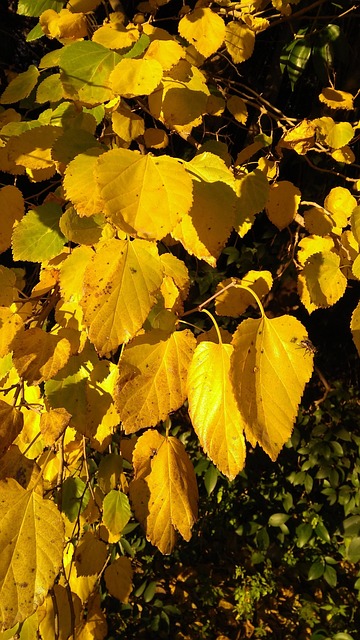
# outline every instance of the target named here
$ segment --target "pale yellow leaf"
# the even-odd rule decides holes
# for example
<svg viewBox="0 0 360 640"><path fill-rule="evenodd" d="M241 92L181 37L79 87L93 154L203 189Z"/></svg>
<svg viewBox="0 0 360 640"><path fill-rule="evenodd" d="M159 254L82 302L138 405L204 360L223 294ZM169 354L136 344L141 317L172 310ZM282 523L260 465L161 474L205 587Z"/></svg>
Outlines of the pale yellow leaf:
<svg viewBox="0 0 360 640"><path fill-rule="evenodd" d="M351 194L349 190L343 187L334 187L329 193L325 199L324 204L325 209L330 212L332 218L336 226L342 228L346 226L351 215L357 204L355 197Z"/></svg>
<svg viewBox="0 0 360 640"><path fill-rule="evenodd" d="M325 236L311 235L306 237L302 238L298 245L298 250L297 259L300 265L304 266L308 258L313 254L325 251L331 251L335 246L334 240L329 236Z"/></svg>
<svg viewBox="0 0 360 640"><path fill-rule="evenodd" d="M0 620L2 629L7 629L29 617L44 600L48 591L53 585L61 566L64 538L64 525L58 509L51 500L46 500L34 491L26 491L13 479L1 480L0 523Z"/></svg>
<svg viewBox="0 0 360 640"><path fill-rule="evenodd" d="M133 46L140 36L139 30L131 24L125 27L123 24L115 23L105 24L97 29L92 36L92 41L102 45L110 49L125 49Z"/></svg>
<svg viewBox="0 0 360 640"><path fill-rule="evenodd" d="M271 319L264 317L258 320L248 319L240 324L233 337L234 352L232 358L231 375L235 396L245 424L245 435L252 442L256 441L274 461L282 447L290 437L296 417L299 404L306 384L309 380L313 369L313 353L304 346L307 339L306 330L300 322L292 316L285 315L280 317Z"/></svg>
<svg viewBox="0 0 360 640"><path fill-rule="evenodd" d="M104 574L106 586L110 594L116 598L121 602L127 603L133 587L132 582L133 572L130 559L126 557L118 557L111 565L107 567Z"/></svg>
<svg viewBox="0 0 360 640"><path fill-rule="evenodd" d="M166 156L141 155L128 149L114 149L104 154L99 160L96 172L96 176L101 196L104 202L104 211L113 224L127 233L149 239L161 239L174 229L180 218L189 211L192 201L192 181L185 169L176 159Z"/></svg>
<svg viewBox="0 0 360 640"><path fill-rule="evenodd" d="M144 95L148 95L154 91L161 81L163 73L163 69L160 63L154 59L130 59L126 58L119 62L111 73L109 78L112 89L115 94L128 98Z"/></svg>
<svg viewBox="0 0 360 640"><path fill-rule="evenodd" d="M83 295L83 280L86 268L88 267L94 254L93 250L89 247L85 246L75 247L72 252L64 261L61 265L60 276L60 288L65 302L78 303Z"/></svg>
<svg viewBox="0 0 360 640"><path fill-rule="evenodd" d="M359 354L360 356L360 303L359 303L353 312L351 319L351 323L350 326L354 343Z"/></svg>
<svg viewBox="0 0 360 640"><path fill-rule="evenodd" d="M253 52L255 43L255 33L247 26L237 21L232 21L226 26L225 39L225 46L232 59L235 64L241 63L250 58Z"/></svg>
<svg viewBox="0 0 360 640"><path fill-rule="evenodd" d="M353 106L354 96L350 93L346 92L337 90L331 87L328 87L323 89L321 94L319 96L319 100L327 105L330 109L342 109L351 110L355 107Z"/></svg>
<svg viewBox="0 0 360 640"><path fill-rule="evenodd" d="M174 332L169 335L159 330L152 330L146 334L136 337L124 351L119 367L119 378L115 400L125 433L131 433L148 426L154 426L161 420L165 420L169 413L178 409L184 402L186 398L186 380L187 372L196 344L193 334L188 330Z"/></svg>
<svg viewBox="0 0 360 640"><path fill-rule="evenodd" d="M206 58L216 52L222 46L225 36L225 24L223 19L209 8L197 8L192 12L186 15L180 20L178 28L179 34L195 47L198 52Z"/></svg>
<svg viewBox="0 0 360 640"><path fill-rule="evenodd" d="M161 284L163 276L161 265L156 245L144 240L124 241L113 239L101 244L85 272L84 281L84 293L81 303L84 314L84 322L89 330L89 337L101 355L108 353L118 347L121 343L129 341L142 326L149 312L155 301L155 294Z"/></svg>
<svg viewBox="0 0 360 640"><path fill-rule="evenodd" d="M328 307L336 303L344 295L347 284L347 280L340 269L340 256L331 251L324 251L311 255L306 262L303 271L303 275L305 278L311 301L319 307Z"/></svg>
<svg viewBox="0 0 360 640"><path fill-rule="evenodd" d="M178 63L180 59L185 57L185 50L178 42L170 40L153 40L150 44L144 55L144 59L153 59L158 61L163 69L166 71L170 70L174 65Z"/></svg>
<svg viewBox="0 0 360 640"><path fill-rule="evenodd" d="M257 303L253 295L248 291L243 288L232 287L217 296L215 303L216 314L233 317L238 317L242 315L250 305L256 307ZM251 270L242 279L230 278L223 281L217 286L216 292L219 292L232 282L243 287L248 287L254 291L261 300L271 289L273 281L270 271L257 271Z"/></svg>
<svg viewBox="0 0 360 640"><path fill-rule="evenodd" d="M257 169L238 179L235 184L236 192L238 197L236 207L236 218L235 227L242 238L252 226L256 214L263 210L267 201L270 187L266 177L261 170Z"/></svg>
<svg viewBox="0 0 360 640"><path fill-rule="evenodd" d="M171 253L161 254L160 258L164 271L164 279L160 289L164 300L164 308L177 311L182 311L182 303L186 298L188 294L190 285L190 278L188 270L183 261L170 254Z"/></svg>
<svg viewBox="0 0 360 640"><path fill-rule="evenodd" d="M81 216L90 216L103 212L104 204L100 196L99 190L94 178L93 173L97 165L98 157L102 154L102 150L98 148L95 148L86 150L86 153L78 154L69 164L66 168L63 185L66 197L72 202L77 212Z"/></svg>
<svg viewBox="0 0 360 640"><path fill-rule="evenodd" d="M218 468L223 473L231 480L241 471L244 465L246 452L242 418L237 406L229 376L230 360L233 349L231 344L219 344L203 341L196 348L189 370L188 379L188 391L189 413L196 434L204 451Z"/></svg>
<svg viewBox="0 0 360 640"><path fill-rule="evenodd" d="M35 327L34 328L19 331L15 336L10 346L13 351L13 359L14 365L19 375L25 379L29 384L36 385L50 379L58 373L66 364L70 356L71 348L69 341L65 338L46 332L39 328Z"/></svg>
<svg viewBox="0 0 360 640"><path fill-rule="evenodd" d="M266 206L266 212L271 222L280 230L281 230L289 226L294 219L298 209L301 199L301 194L299 189L292 183L288 181L279 181L271 185Z"/></svg>

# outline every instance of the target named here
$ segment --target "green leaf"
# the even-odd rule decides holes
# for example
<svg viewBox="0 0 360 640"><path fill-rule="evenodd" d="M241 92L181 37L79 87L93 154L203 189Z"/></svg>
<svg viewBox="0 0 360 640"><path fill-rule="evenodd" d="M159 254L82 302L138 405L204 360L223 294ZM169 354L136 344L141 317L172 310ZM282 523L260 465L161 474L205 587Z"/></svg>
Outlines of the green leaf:
<svg viewBox="0 0 360 640"><path fill-rule="evenodd" d="M44 37L44 33L41 27L40 23L39 23L27 34L26 38L26 42L32 42L43 37Z"/></svg>
<svg viewBox="0 0 360 640"><path fill-rule="evenodd" d="M90 498L90 492L86 485L86 483L77 477L67 477L63 483L62 488L62 501L61 506L62 510L70 521L74 522L87 506Z"/></svg>
<svg viewBox="0 0 360 640"><path fill-rule="evenodd" d="M121 533L131 517L131 513L129 501L127 497L123 492L116 490L111 490L105 497L103 503L103 522L112 534L117 535Z"/></svg>
<svg viewBox="0 0 360 640"><path fill-rule="evenodd" d="M217 468L212 464L210 464L205 474L204 478L204 482L205 486L208 496L212 493L216 486L218 480L219 474L219 472Z"/></svg>
<svg viewBox="0 0 360 640"><path fill-rule="evenodd" d="M336 571L333 567L326 565L325 570L323 576L325 580L331 587L335 587L337 583L337 575Z"/></svg>
<svg viewBox="0 0 360 640"><path fill-rule="evenodd" d="M271 526L276 526L278 527L286 523L287 521L290 517L289 515L280 513L275 513L277 514L272 514L269 519L268 524Z"/></svg>
<svg viewBox="0 0 360 640"><path fill-rule="evenodd" d="M355 563L359 561L360 559L360 537L356 537L351 540L351 541L347 551L347 557L350 562Z"/></svg>
<svg viewBox="0 0 360 640"><path fill-rule="evenodd" d="M62 214L61 208L57 203L49 202L33 209L29 211L19 223L13 232L12 243L13 256L15 261L22 260L33 262L40 262L51 259L60 253L66 241L59 228L59 220Z"/></svg>
<svg viewBox="0 0 360 640"><path fill-rule="evenodd" d="M308 574L308 580L314 580L319 578L323 575L325 568L323 563L319 561L315 561L310 567Z"/></svg>
<svg viewBox="0 0 360 640"><path fill-rule="evenodd" d="M30 65L27 71L19 74L11 81L1 96L0 100L1 104L10 104L15 103L29 96L31 92L36 85L39 75L39 71L34 65Z"/></svg>
<svg viewBox="0 0 360 640"><path fill-rule="evenodd" d="M17 10L17 14L24 15L30 17L39 17L45 10L52 9L58 12L63 8L64 4L64 0L19 0Z"/></svg>
<svg viewBox="0 0 360 640"><path fill-rule="evenodd" d="M288 58L286 66L288 75L293 89L296 83L304 71L310 57L312 48L310 42L305 39L300 39L295 41L295 43L290 52Z"/></svg>
<svg viewBox="0 0 360 640"><path fill-rule="evenodd" d="M149 36L143 33L140 37L139 39L128 52L122 55L121 58L135 58L140 56L145 52L148 47L150 43L150 39Z"/></svg>
<svg viewBox="0 0 360 640"><path fill-rule="evenodd" d="M359 534L360 530L360 515L353 515L355 516L351 516L343 521L344 535L345 537L349 537L356 536Z"/></svg>
<svg viewBox="0 0 360 640"><path fill-rule="evenodd" d="M323 540L325 542L330 543L331 541L329 533L327 529L324 524L320 522L320 523L317 524L315 528L315 532L319 538Z"/></svg>
<svg viewBox="0 0 360 640"><path fill-rule="evenodd" d="M311 537L313 532L313 529L311 525L307 523L303 523L297 527L296 530L297 542L297 546L300 548L304 547Z"/></svg>

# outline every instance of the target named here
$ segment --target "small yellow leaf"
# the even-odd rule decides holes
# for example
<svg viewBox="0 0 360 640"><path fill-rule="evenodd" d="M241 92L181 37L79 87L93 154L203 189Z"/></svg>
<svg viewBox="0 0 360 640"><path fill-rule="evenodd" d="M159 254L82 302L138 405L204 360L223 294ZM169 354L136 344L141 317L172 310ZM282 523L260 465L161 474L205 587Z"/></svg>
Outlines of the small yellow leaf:
<svg viewBox="0 0 360 640"><path fill-rule="evenodd" d="M133 46L134 43L139 39L140 35L139 30L130 24L126 27L122 24L109 22L109 24L105 24L97 29L92 36L92 41L102 45L110 49L125 49Z"/></svg>
<svg viewBox="0 0 360 640"><path fill-rule="evenodd" d="M313 207L309 209L304 212L304 221L306 230L310 233L315 235L322 236L326 236L331 233L335 225L335 224L328 212L322 207L318 206L319 207Z"/></svg>
<svg viewBox="0 0 360 640"><path fill-rule="evenodd" d="M360 356L360 302L355 309L353 313L351 318L351 322L350 326L354 343L359 354Z"/></svg>
<svg viewBox="0 0 360 640"><path fill-rule="evenodd" d="M266 205L266 212L271 222L280 230L286 228L294 219L298 209L301 199L301 194L299 189L292 183L288 181L280 181L271 185L268 198Z"/></svg>
<svg viewBox="0 0 360 640"><path fill-rule="evenodd" d="M143 118L132 112L130 109L120 107L112 113L112 126L116 135L120 137L122 141L130 142L145 132L145 124Z"/></svg>
<svg viewBox="0 0 360 640"><path fill-rule="evenodd" d="M222 315L232 317L238 317L242 315L249 306L258 306L252 294L242 288L231 287L222 294L218 295L215 302L215 307L217 315ZM218 284L216 292L219 292L232 282L244 286L248 287L254 291L260 299L266 295L271 289L273 281L270 271L257 271L251 270L241 280L234 278L230 278L225 280Z"/></svg>
<svg viewBox="0 0 360 640"><path fill-rule="evenodd" d="M236 121L240 122L240 123L245 125L247 120L248 114L247 108L245 102L239 97L234 95L229 97L226 104L227 108L234 117Z"/></svg>
<svg viewBox="0 0 360 640"><path fill-rule="evenodd" d="M231 375L235 396L245 424L245 435L252 442L258 442L272 460L276 459L280 450L290 437L305 384L309 381L313 368L313 354L306 346L307 334L302 324L292 316L285 315L275 318L247 319L240 324L233 337L234 352L232 358Z"/></svg>
<svg viewBox="0 0 360 640"><path fill-rule="evenodd" d="M132 582L133 572L130 559L126 557L118 557L111 565L107 567L104 574L106 586L110 594L116 598L121 602L127 603L132 589Z"/></svg>
<svg viewBox="0 0 360 640"><path fill-rule="evenodd" d="M209 8L196 8L194 11L186 15L180 20L178 28L180 35L193 45L198 52L206 58L216 52L223 43L225 35L225 24L223 19Z"/></svg>
<svg viewBox="0 0 360 640"><path fill-rule="evenodd" d="M351 110L355 107L353 106L354 96L350 93L343 91L336 90L332 87L328 87L323 89L321 94L319 96L319 100L325 104L332 109L342 109Z"/></svg>
<svg viewBox="0 0 360 640"><path fill-rule="evenodd" d="M232 59L235 64L241 63L250 58L253 52L255 43L255 34L249 27L237 21L232 21L226 26L225 39L225 46Z"/></svg>
<svg viewBox="0 0 360 640"><path fill-rule="evenodd" d="M161 64L157 60L151 59L127 59L120 60L111 73L109 78L112 89L115 94L128 98L144 95L148 95L154 91L162 79L163 71Z"/></svg>
<svg viewBox="0 0 360 640"><path fill-rule="evenodd" d="M185 300L188 294L190 285L190 278L188 270L183 261L170 254L171 253L161 254L160 259L164 269L164 279L160 289L163 296L165 309L177 310L182 308L182 301Z"/></svg>
<svg viewBox="0 0 360 640"><path fill-rule="evenodd" d="M137 519L141 522L145 529L147 539L155 545L164 554L170 554L176 542L176 531L187 541L191 538L191 528L197 519L197 509L198 493L195 472L182 443L174 437L164 437L155 432L148 431L139 438L135 447L133 460L134 464L135 478L129 487L131 499Z"/></svg>
<svg viewBox="0 0 360 640"><path fill-rule="evenodd" d="M340 256L331 251L323 251L310 256L305 264L303 271L303 276L305 277L310 296L311 301L319 307L328 307L336 303L344 295L347 284L347 280L340 269Z"/></svg>
<svg viewBox="0 0 360 640"><path fill-rule="evenodd" d="M79 541L76 547L74 557L77 576L90 576L95 574L99 574L103 567L108 554L106 544L97 538L95 536L91 531L87 531Z"/></svg>
<svg viewBox="0 0 360 640"><path fill-rule="evenodd" d="M235 227L242 238L251 227L254 221L255 215L264 209L268 196L270 187L266 177L261 170L257 169L236 180L235 187L238 198L237 197Z"/></svg>
<svg viewBox="0 0 360 640"><path fill-rule="evenodd" d="M111 534L119 540L121 533L131 517L131 512L128 498L124 492L113 489L105 497L103 501L103 522Z"/></svg>
<svg viewBox="0 0 360 640"><path fill-rule="evenodd" d="M82 13L73 13L67 9L63 9L58 13L52 9L48 9L43 11L40 17L40 25L44 34L51 38L56 38L61 42L73 42L83 38L88 35L88 28L86 15Z"/></svg>
<svg viewBox="0 0 360 640"><path fill-rule="evenodd" d="M149 426L155 426L161 420L165 420L170 412L177 410L184 402L186 398L186 375L196 344L193 334L188 330L174 332L169 335L159 330L154 330L135 338L124 351L119 367L119 378L115 400L125 433L133 433L142 428Z"/></svg>
<svg viewBox="0 0 360 640"><path fill-rule="evenodd" d="M324 202L324 207L329 211L336 226L342 228L346 226L351 215L357 204L356 199L351 194L349 190L343 187L336 187L331 189Z"/></svg>
<svg viewBox="0 0 360 640"><path fill-rule="evenodd" d="M34 491L25 491L13 478L1 481L0 523L0 545L2 561L0 568L0 628L7 629L29 617L44 600L48 591L53 585L61 566L64 541L64 525L58 509L51 500L46 500Z"/></svg>
<svg viewBox="0 0 360 640"><path fill-rule="evenodd" d="M9 143L9 158L17 164L32 170L51 169L55 166L51 154L51 150L54 143L61 133L60 127L47 125L38 127L25 131L21 134L12 138Z"/></svg>
<svg viewBox="0 0 360 640"><path fill-rule="evenodd" d="M84 323L89 329L89 338L102 356L115 349L124 342L128 342L137 332L141 328L155 301L155 293L160 287L163 277L161 265L156 245L144 240L124 241L112 239L101 244L85 272L83 287L84 293L81 303L84 314Z"/></svg>
<svg viewBox="0 0 360 640"><path fill-rule="evenodd" d="M13 361L19 376L23 377L30 385L37 385L44 381L49 380L58 373L67 362L71 353L71 347L69 341L65 338L49 333L35 327L27 330L21 330L15 336L11 344L11 348L13 351Z"/></svg>
<svg viewBox="0 0 360 640"><path fill-rule="evenodd" d="M315 134L316 128L314 122L307 120L303 120L302 122L287 131L281 138L278 144L279 149L283 148L292 149L300 155L305 155L310 149L314 147L315 141Z"/></svg>
<svg viewBox="0 0 360 640"><path fill-rule="evenodd" d="M217 467L223 473L231 480L241 471L244 465L246 452L242 418L237 406L229 376L230 360L233 349L231 344L219 344L203 341L196 348L189 370L188 379L188 391L189 413L194 429L205 452Z"/></svg>
<svg viewBox="0 0 360 640"><path fill-rule="evenodd" d="M169 40L156 40L151 42L144 55L144 59L153 59L158 61L163 69L167 71L171 69L174 65L178 63L180 59L185 57L185 50L180 44L175 41Z"/></svg>
<svg viewBox="0 0 360 640"><path fill-rule="evenodd" d="M23 414L12 406L0 399L0 459L14 441L23 428Z"/></svg>
<svg viewBox="0 0 360 640"><path fill-rule="evenodd" d="M40 421L40 428L44 441L47 446L52 446L61 435L69 424L72 415L62 408L58 408L56 409L52 409L48 412L41 414Z"/></svg>
<svg viewBox="0 0 360 640"><path fill-rule="evenodd" d="M86 153L78 154L69 164L66 168L63 185L66 197L72 202L77 212L81 216L90 216L103 212L104 204L100 196L99 190L94 178L93 173L97 165L98 157L102 154L102 150L98 148L95 148L86 150Z"/></svg>
<svg viewBox="0 0 360 640"><path fill-rule="evenodd" d="M323 142L333 149L338 149L343 147L350 142L354 135L354 130L349 122L345 122L335 123L331 117L326 116L313 120L313 123L316 127L317 138L319 138L320 142Z"/></svg>
<svg viewBox="0 0 360 640"><path fill-rule="evenodd" d="M351 149L348 145L346 145L338 149L336 149L331 153L331 157L335 159L337 162L347 164L351 164L356 161L354 160L356 159L355 155Z"/></svg>

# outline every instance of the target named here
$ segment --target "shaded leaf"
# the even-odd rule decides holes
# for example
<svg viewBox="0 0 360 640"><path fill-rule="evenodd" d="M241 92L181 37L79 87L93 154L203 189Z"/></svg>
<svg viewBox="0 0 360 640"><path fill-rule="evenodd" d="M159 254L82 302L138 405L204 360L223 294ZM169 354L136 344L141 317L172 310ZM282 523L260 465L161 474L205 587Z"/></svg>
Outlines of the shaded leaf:
<svg viewBox="0 0 360 640"><path fill-rule="evenodd" d="M69 359L71 350L69 341L65 338L46 332L36 327L31 329L19 331L15 336L11 344L11 348L13 351L13 361L19 376L24 378L30 384L39 384L54 377L66 364Z"/></svg>
<svg viewBox="0 0 360 640"><path fill-rule="evenodd" d="M111 565L107 567L104 574L106 586L110 594L116 598L121 602L127 603L133 587L132 582L133 572L130 559L125 557L119 557Z"/></svg>
<svg viewBox="0 0 360 640"><path fill-rule="evenodd" d="M336 303L344 295L347 284L347 280L340 268L340 256L331 251L323 251L310 256L306 262L303 271L303 275L306 280L307 287L309 291L311 301L319 307L327 307Z"/></svg>
<svg viewBox="0 0 360 640"><path fill-rule="evenodd" d="M54 202L49 202L30 210L20 221L14 230L12 238L12 246L14 261L22 260L38 262L52 259L61 252L65 243L65 239L59 228L59 221L62 214L61 206Z"/></svg>
<svg viewBox="0 0 360 640"><path fill-rule="evenodd" d="M23 428L23 424L24 418L22 413L12 406L0 399L0 459L14 441Z"/></svg>
<svg viewBox="0 0 360 640"><path fill-rule="evenodd" d="M1 95L0 100L0 104L10 104L15 103L29 96L34 87L36 86L39 75L39 71L34 65L30 65L26 71L17 75L9 84Z"/></svg>

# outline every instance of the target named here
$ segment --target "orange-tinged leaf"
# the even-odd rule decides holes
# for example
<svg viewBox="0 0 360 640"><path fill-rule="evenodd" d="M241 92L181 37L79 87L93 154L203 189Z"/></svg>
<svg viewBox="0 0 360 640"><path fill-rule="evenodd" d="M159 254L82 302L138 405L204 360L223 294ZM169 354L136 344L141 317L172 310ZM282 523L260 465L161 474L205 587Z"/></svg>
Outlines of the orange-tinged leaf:
<svg viewBox="0 0 360 640"><path fill-rule="evenodd" d="M340 268L340 256L331 251L322 251L310 256L306 262L302 273L305 278L311 301L319 307L328 307L336 303L344 295L347 284L347 280Z"/></svg>
<svg viewBox="0 0 360 640"><path fill-rule="evenodd" d="M74 557L77 576L89 576L100 573L103 567L108 554L106 544L97 538L95 536L91 531L87 531L79 541L77 545Z"/></svg>
<svg viewBox="0 0 360 640"><path fill-rule="evenodd" d="M301 199L301 195L300 190L288 181L280 181L271 185L268 198L266 205L266 212L271 222L280 230L286 228L294 219L298 209Z"/></svg>
<svg viewBox="0 0 360 640"><path fill-rule="evenodd" d="M130 559L126 557L118 557L111 565L107 567L104 574L106 586L110 594L116 598L121 602L127 603L132 589L132 582L133 572Z"/></svg>
<svg viewBox="0 0 360 640"><path fill-rule="evenodd" d="M325 87L319 96L319 100L325 104L332 109L342 109L351 110L355 107L353 106L354 96L350 93L346 92L337 90L331 87Z"/></svg>
<svg viewBox="0 0 360 640"><path fill-rule="evenodd" d="M52 446L61 435L70 422L71 414L61 407L56 409L51 409L47 412L41 414L40 421L40 428L44 441L47 446Z"/></svg>
<svg viewBox="0 0 360 640"><path fill-rule="evenodd" d="M359 354L360 356L360 302L355 309L353 313L351 318L351 322L350 326L354 343Z"/></svg>
<svg viewBox="0 0 360 640"><path fill-rule="evenodd" d="M119 367L119 378L115 400L125 433L131 433L148 426L154 426L161 420L165 420L169 413L178 409L184 402L186 398L186 380L187 372L196 344L193 334L188 330L174 332L169 335L156 329L134 339L124 351Z"/></svg>
<svg viewBox="0 0 360 640"><path fill-rule="evenodd" d="M24 214L24 199L20 190L16 187L12 185L8 185L0 189L0 253L1 253L10 247L13 228L15 221L20 221Z"/></svg>
<svg viewBox="0 0 360 640"><path fill-rule="evenodd" d="M102 154L102 150L98 148L94 148L86 150L86 153L78 154L69 164L65 172L64 181L63 185L66 197L72 202L77 212L81 216L90 216L103 212L104 204L100 196L99 190L95 181L92 175L97 165L98 157Z"/></svg>
<svg viewBox="0 0 360 640"><path fill-rule="evenodd" d="M141 155L127 149L113 149L105 154L99 159L96 171L96 176L99 186L101 197L104 202L104 210L111 222L127 233L150 239L161 239L173 229L181 218L189 211L192 201L192 181L185 169L176 159L166 156Z"/></svg>
<svg viewBox="0 0 360 640"><path fill-rule="evenodd" d="M61 565L64 542L64 525L58 509L50 500L46 500L34 491L26 491L13 479L1 480L0 519L0 547L1 551L0 576L0 628L7 629L29 617L44 600L48 590L52 587Z"/></svg>
<svg viewBox="0 0 360 640"><path fill-rule="evenodd" d="M144 95L148 95L154 91L162 79L163 71L161 64L157 60L151 59L129 59L127 58L120 61L111 73L109 80L114 94L129 98Z"/></svg>
<svg viewBox="0 0 360 640"><path fill-rule="evenodd" d="M135 479L129 486L131 499L136 516L143 525L145 529L147 539L159 549L163 554L170 554L175 544L177 531L186 540L190 540L192 527L197 518L197 509L198 493L194 469L182 443L173 437L154 436L151 432L147 432L139 438L134 451L134 461Z"/></svg>
<svg viewBox="0 0 360 640"><path fill-rule="evenodd" d="M125 241L112 239L101 244L85 272L84 281L84 293L81 303L84 314L84 323L89 329L89 337L101 355L108 353L124 342L128 342L142 326L149 312L155 301L155 294L161 284L163 276L161 265L156 245L144 240Z"/></svg>
<svg viewBox="0 0 360 640"><path fill-rule="evenodd" d="M258 442L272 460L276 459L280 450L290 437L297 414L298 407L306 384L310 379L313 368L313 353L303 345L307 337L306 330L300 322L292 316L285 315L274 319L262 318L258 320L248 319L241 323L234 334L233 341L234 352L231 363L231 375L235 396L245 424L245 435L252 442Z"/></svg>
<svg viewBox="0 0 360 640"><path fill-rule="evenodd" d="M54 376L66 365L71 353L71 347L68 340L57 335L47 333L39 328L35 327L27 330L21 330L15 336L10 346L13 351L13 359L14 365L20 377L23 377L30 385L37 385L44 381L49 380Z"/></svg>
<svg viewBox="0 0 360 640"><path fill-rule="evenodd" d="M131 512L128 497L121 491L113 489L105 496L103 503L103 522L112 535L119 538L121 533L131 517Z"/></svg>
<svg viewBox="0 0 360 640"><path fill-rule="evenodd" d="M221 315L235 317L241 316L249 306L257 306L254 296L249 292L242 288L231 287L222 294L218 295L215 302L216 314ZM270 271L257 271L251 270L242 279L230 278L223 281L217 286L216 292L220 291L232 282L244 286L248 287L254 291L260 299L266 295L271 289L273 281Z"/></svg>
<svg viewBox="0 0 360 640"><path fill-rule="evenodd" d="M23 414L15 408L2 400L0 400L0 459L14 441L23 428Z"/></svg>
<svg viewBox="0 0 360 640"><path fill-rule="evenodd" d="M229 375L230 365L230 358L233 351L232 344L219 344L203 341L197 346L189 369L188 380L188 391L189 413L194 429L205 452L222 473L232 480L244 467L246 451L243 430L243 421L236 402Z"/></svg>
<svg viewBox="0 0 360 640"><path fill-rule="evenodd" d="M198 52L206 58L216 52L223 43L225 35L225 24L223 19L209 8L196 8L194 11L186 15L180 20L178 28L179 34L195 47Z"/></svg>
<svg viewBox="0 0 360 640"><path fill-rule="evenodd" d="M241 63L250 58L253 52L255 43L255 34L249 27L237 21L233 21L226 26L225 39L225 46L232 59L235 64Z"/></svg>

